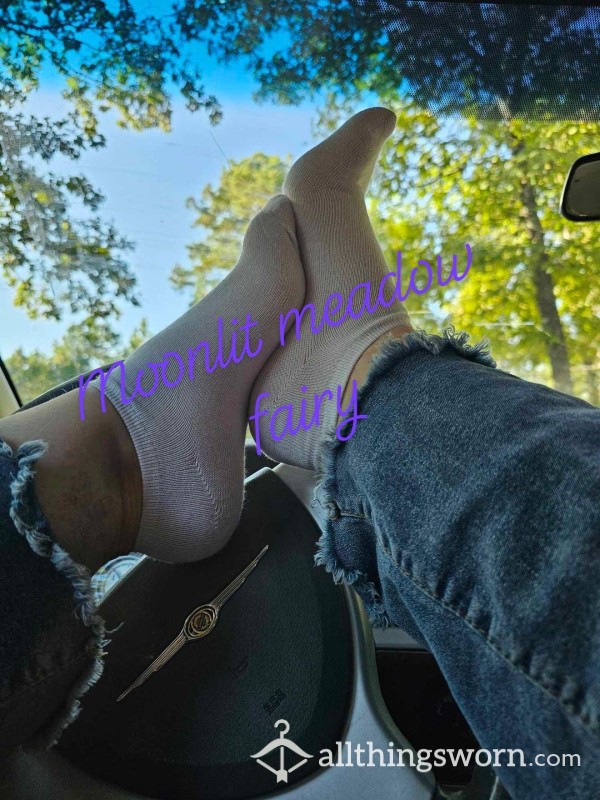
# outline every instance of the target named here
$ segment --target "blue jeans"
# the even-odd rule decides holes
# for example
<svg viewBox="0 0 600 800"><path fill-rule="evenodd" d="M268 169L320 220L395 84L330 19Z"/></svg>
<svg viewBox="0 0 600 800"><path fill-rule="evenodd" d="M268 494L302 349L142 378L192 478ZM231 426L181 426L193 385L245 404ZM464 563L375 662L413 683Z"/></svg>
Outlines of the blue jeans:
<svg viewBox="0 0 600 800"><path fill-rule="evenodd" d="M527 763L538 754L579 754L581 767L500 767L498 773L514 800L590 800L600 794L600 412L585 403L497 370L482 347L468 348L465 337L414 335L386 347L359 397L361 412L368 415L348 442L333 441L326 447L318 499L328 515L317 558L339 580L346 580L360 593L374 622L397 624L430 647L482 748L523 750ZM0 623L0 748L20 743L40 727L51 741L77 710L72 701L99 677L104 633L91 598L88 577L54 542L32 491L32 466L44 447L33 441L14 454L0 442L0 608L12 607Z"/></svg>
<svg viewBox="0 0 600 800"><path fill-rule="evenodd" d="M482 747L522 749L527 764L538 754L580 754L580 767L523 766L496 770L514 800L589 800L600 796L600 411L581 401L497 370L486 351L466 345L466 335L441 337L413 334L407 341L391 344L380 356L359 399L360 411L368 415L348 443L331 442L317 496L328 518L317 558L338 580L350 583L361 595L374 622L401 626L430 649Z"/></svg>
<svg viewBox="0 0 600 800"><path fill-rule="evenodd" d="M79 697L100 677L105 634L103 622L97 615L88 569L75 563L55 541L35 496L33 481L35 463L46 450L45 443L37 441L24 443L15 454L0 438L0 759L25 742L38 746L49 746L55 743L64 729L79 713Z"/></svg>

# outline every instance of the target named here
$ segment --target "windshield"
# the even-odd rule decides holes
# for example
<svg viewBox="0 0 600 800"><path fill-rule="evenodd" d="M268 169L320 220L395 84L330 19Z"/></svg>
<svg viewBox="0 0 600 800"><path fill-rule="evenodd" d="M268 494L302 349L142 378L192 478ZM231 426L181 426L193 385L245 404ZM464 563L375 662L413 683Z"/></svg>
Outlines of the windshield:
<svg viewBox="0 0 600 800"><path fill-rule="evenodd" d="M1 5L0 32L0 353L24 402L79 373L122 357L208 292L234 266L248 221L280 187L290 162L356 110L375 103L391 107L399 118L368 194L369 212L391 271L401 251L404 263L416 266L422 258L449 271L455 257L463 267L467 244L473 252L467 279L409 295L406 302L415 326L433 333L448 325L490 340L499 367L600 404L600 377L600 225L570 223L558 213L560 195L570 165L579 156L600 150L598 17L593 7L523 6L438 3L244 0L233 4L216 0L121 4L82 0L40 4L26 0Z"/></svg>

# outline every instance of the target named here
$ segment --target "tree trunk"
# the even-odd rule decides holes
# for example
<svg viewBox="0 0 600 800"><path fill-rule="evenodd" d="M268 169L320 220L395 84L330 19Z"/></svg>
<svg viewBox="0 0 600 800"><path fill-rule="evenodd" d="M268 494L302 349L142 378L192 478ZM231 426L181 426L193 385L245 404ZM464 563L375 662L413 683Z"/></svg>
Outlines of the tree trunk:
<svg viewBox="0 0 600 800"><path fill-rule="evenodd" d="M546 269L548 255L545 249L542 226L537 211L537 203L533 188L528 181L523 180L521 186L521 197L524 208L524 215L534 248L534 258L531 269L536 301L544 331L548 336L547 349L551 365L554 387L564 393L572 393L572 382L568 352L563 328L558 311L552 277Z"/></svg>
<svg viewBox="0 0 600 800"><path fill-rule="evenodd" d="M537 209L537 201L533 186L524 176L521 181L521 198L523 205L523 213L533 246L534 255L531 270L535 293L536 302L541 318L543 329L547 336L547 350L551 366L554 388L566 393L572 394L572 382L568 352L564 332L558 311L552 277L546 268L548 257L545 247L543 230ZM501 116L508 128L512 117L508 102L498 95L496 99ZM524 143L512 135L511 150L515 156L524 149Z"/></svg>
<svg viewBox="0 0 600 800"><path fill-rule="evenodd" d="M600 389L598 379L598 372L596 367L590 362L585 362L586 372L586 384L588 397L588 401L593 405L600 406Z"/></svg>

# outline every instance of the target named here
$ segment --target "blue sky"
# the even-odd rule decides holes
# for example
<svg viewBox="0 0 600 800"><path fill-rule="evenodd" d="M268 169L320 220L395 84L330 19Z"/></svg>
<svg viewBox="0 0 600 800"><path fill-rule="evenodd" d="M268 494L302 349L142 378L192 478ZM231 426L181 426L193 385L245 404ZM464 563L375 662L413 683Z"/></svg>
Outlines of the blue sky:
<svg viewBox="0 0 600 800"><path fill-rule="evenodd" d="M187 263L186 244L198 239L199 231L191 228L194 212L185 208L186 197L198 194L207 183L217 183L227 159L237 160L258 151L283 156L289 154L296 157L312 144L311 123L317 104L306 103L296 107L253 103L252 92L257 86L240 64L222 66L201 53L206 91L217 96L224 111L223 121L213 128L202 111L192 114L186 111L182 101L176 103L172 130L168 135L159 131L133 132L120 130L109 117L103 121L103 131L107 137L107 148L86 153L78 162L52 162L52 170L58 173L84 173L107 198L101 215L114 221L119 231L137 243L128 260L138 278L141 308L127 308L115 326L126 338L145 315L152 331L157 332L187 308L190 297L171 288L168 277L175 263ZM21 345L28 351L36 348L48 353L52 344L75 318L68 315L60 322L30 320L25 313L12 305L12 292L0 278L0 353L5 357ZM60 85L52 75L44 75L39 91L29 98L30 113L59 116L66 106L60 95Z"/></svg>

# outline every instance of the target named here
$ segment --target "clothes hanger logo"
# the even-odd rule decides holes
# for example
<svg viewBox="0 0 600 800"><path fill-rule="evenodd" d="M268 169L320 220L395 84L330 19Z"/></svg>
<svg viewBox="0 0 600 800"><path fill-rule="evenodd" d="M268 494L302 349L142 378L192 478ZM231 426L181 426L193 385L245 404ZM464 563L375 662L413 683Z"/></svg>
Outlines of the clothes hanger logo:
<svg viewBox="0 0 600 800"><path fill-rule="evenodd" d="M280 736L272 741L257 753L250 757L257 759L257 763L274 774L277 782L288 782L288 775L306 763L312 756L301 749L299 746L289 739L285 738L290 729L289 723L285 720L281 719L273 724L276 729L281 726ZM276 768L263 761L262 758L279 748L279 768ZM288 750L300 757L302 759L288 769L285 766L285 751Z"/></svg>

